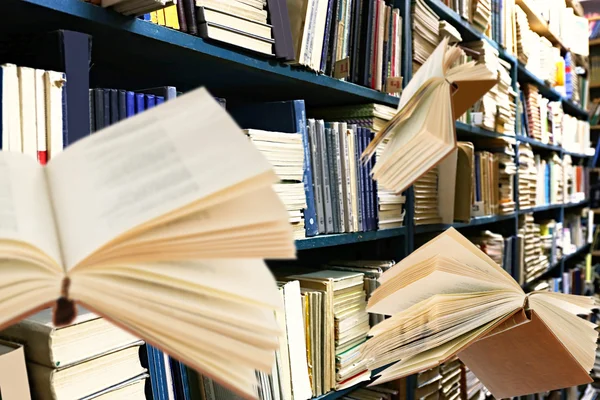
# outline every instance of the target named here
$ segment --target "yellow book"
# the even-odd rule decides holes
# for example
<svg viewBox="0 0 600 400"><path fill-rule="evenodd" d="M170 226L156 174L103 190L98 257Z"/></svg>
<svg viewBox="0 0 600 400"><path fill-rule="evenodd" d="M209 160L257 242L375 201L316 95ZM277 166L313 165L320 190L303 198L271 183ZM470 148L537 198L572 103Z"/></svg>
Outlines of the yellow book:
<svg viewBox="0 0 600 400"><path fill-rule="evenodd" d="M151 22L156 23L154 24L158 24L158 15L157 11L153 11L155 12L150 13L151 17Z"/></svg>
<svg viewBox="0 0 600 400"><path fill-rule="evenodd" d="M591 253L588 253L586 256L586 270L585 268L586 273L585 278L586 282L591 283L592 281L592 257Z"/></svg>
<svg viewBox="0 0 600 400"><path fill-rule="evenodd" d="M175 4L164 9L165 18L167 27L178 30L180 29L177 10Z"/></svg>
<svg viewBox="0 0 600 400"><path fill-rule="evenodd" d="M157 24L161 25L162 26L166 26L166 20L165 16L164 9L163 9L156 11L157 15Z"/></svg>

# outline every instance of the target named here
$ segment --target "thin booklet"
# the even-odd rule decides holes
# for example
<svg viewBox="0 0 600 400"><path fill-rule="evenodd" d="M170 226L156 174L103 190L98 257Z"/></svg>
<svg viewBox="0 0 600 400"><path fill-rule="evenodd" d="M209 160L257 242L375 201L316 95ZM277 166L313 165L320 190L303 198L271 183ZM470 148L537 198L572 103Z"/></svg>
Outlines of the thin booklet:
<svg viewBox="0 0 600 400"><path fill-rule="evenodd" d="M370 337L361 348L361 359L371 371L385 367L373 384L378 384L432 368L457 355L497 399L514 397L588 383L592 381L588 373L593 368L596 354L597 325L577 316L589 314L596 306L594 298L558 293L536 291L526 294L515 280L489 257L452 227L423 246L382 274L378 281L382 284L369 299L367 311L392 316L371 328Z"/></svg>
<svg viewBox="0 0 600 400"><path fill-rule="evenodd" d="M427 172L436 166L456 148L455 120L464 113L479 99L498 82L497 72L492 71L484 64L477 64L474 60L457 66L453 66L464 53L458 46L448 46L448 39L444 38L432 54L412 78L402 93L397 113L377 134L363 153L363 159L372 157L380 144L385 144L382 154L378 158L372 175L383 187L396 193L401 193Z"/></svg>
<svg viewBox="0 0 600 400"><path fill-rule="evenodd" d="M74 143L43 167L32 158L20 153L0 152L0 272L3 283L0 293L0 329L56 303L54 321L56 325L67 324L74 316L76 302L246 397L255 397L255 370L271 372L280 331L274 315L282 306L277 286L262 258L286 259L295 257L295 249L287 211L271 186L278 180L271 166L223 109L205 89L199 89Z"/></svg>

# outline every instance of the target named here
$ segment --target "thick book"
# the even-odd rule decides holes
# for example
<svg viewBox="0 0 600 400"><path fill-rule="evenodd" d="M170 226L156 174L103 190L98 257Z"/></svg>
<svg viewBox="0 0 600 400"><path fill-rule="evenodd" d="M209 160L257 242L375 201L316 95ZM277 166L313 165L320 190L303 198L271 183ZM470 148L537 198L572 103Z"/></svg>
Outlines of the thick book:
<svg viewBox="0 0 600 400"><path fill-rule="evenodd" d="M387 189L400 193L438 164L456 149L457 145L455 127L455 120L459 117L474 103L497 83L497 75L484 64L477 64L473 61L455 67L451 67L456 60L465 53L458 47L449 47L445 37L404 89L401 96L397 114L380 130L363 153L363 159L372 158L377 147L387 138L389 139L373 170L373 177Z"/></svg>
<svg viewBox="0 0 600 400"><path fill-rule="evenodd" d="M578 316L588 314L597 305L593 298L552 292L536 291L526 294L512 277L476 246L454 229L450 228L383 273L379 280L381 284L369 298L367 311L392 316L371 329L371 337L361 349L361 359L372 370L386 366L374 383L386 382L437 366L457 355L490 391L495 398L510 398L588 383L592 381L588 374L594 365L598 336L597 325Z"/></svg>
<svg viewBox="0 0 600 400"><path fill-rule="evenodd" d="M263 259L291 259L296 254L288 213L272 186L278 179L270 164L251 143L227 113L205 89L201 88L107 128L68 147L43 167L26 155L13 152L0 152L0 169L3 185L0 195L3 211L0 221L3 249L0 256L8 262L4 282L8 301L0 302L0 328L4 329L43 309L55 304L53 324L61 327L76 318L76 304L86 308L197 370L210 375L239 394L249 397L255 396L254 377L256 369L270 373L278 344L279 329L273 312L282 306L276 284Z"/></svg>
<svg viewBox="0 0 600 400"><path fill-rule="evenodd" d="M304 171L303 180L307 206L304 212L305 228L306 236L311 237L325 231L319 229L320 222L318 220L323 214L318 215L316 210L317 198L314 178L316 161L314 157L318 154L315 140L309 134L307 129L306 110L304 100L292 100L288 101L229 105L227 110L242 128L260 129L270 131L293 133L301 133L304 147ZM316 128L313 133L316 139Z"/></svg>
<svg viewBox="0 0 600 400"><path fill-rule="evenodd" d="M25 353L28 360L50 368L62 368L138 343L139 339L127 332L122 330L99 316L81 307L77 308L78 315L68 326L56 327L52 322L52 309L46 309L18 323L0 331L0 337L12 341L16 341L25 345ZM69 345L76 341L77 346Z"/></svg>

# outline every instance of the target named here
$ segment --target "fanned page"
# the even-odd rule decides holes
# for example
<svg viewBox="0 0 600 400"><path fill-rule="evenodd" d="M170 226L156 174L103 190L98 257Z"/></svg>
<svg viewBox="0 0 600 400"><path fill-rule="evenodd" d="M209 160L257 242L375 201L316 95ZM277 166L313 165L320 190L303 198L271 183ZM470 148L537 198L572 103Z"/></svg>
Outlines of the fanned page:
<svg viewBox="0 0 600 400"><path fill-rule="evenodd" d="M48 164L48 175L65 265L67 271L110 242L116 245L125 233L132 236L159 224L205 210L209 207L242 195L261 186L270 186L276 179L270 165L205 89L199 89L153 109L117 124L74 144ZM210 223L212 216L209 211L198 217ZM281 205L281 212L285 215L285 208Z"/></svg>
<svg viewBox="0 0 600 400"><path fill-rule="evenodd" d="M3 250L3 258L17 259L43 265L60 273L62 264L60 248L57 238L52 206L48 195L46 179L44 168L29 156L20 153L8 152L0 152L0 246Z"/></svg>

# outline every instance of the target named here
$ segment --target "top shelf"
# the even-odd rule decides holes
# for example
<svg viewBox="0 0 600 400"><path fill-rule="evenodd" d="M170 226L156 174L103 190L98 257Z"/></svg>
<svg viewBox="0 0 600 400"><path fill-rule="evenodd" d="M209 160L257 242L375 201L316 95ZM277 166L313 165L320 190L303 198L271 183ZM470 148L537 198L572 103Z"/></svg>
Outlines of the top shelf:
<svg viewBox="0 0 600 400"><path fill-rule="evenodd" d="M310 106L355 104L373 102L397 107L398 98L361 86L284 64L274 59L242 52L237 49L214 45L200 38L135 18L128 17L79 0L3 0L4 20L0 27L0 34L27 34L56 29L76 30L93 36L92 67L90 71L90 78L93 85L133 89L150 86L173 85L185 91L200 86L206 86L213 95L260 101L275 100L304 99Z"/></svg>

